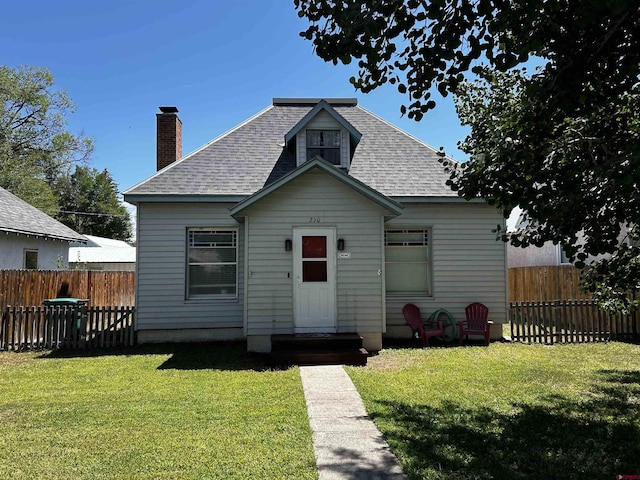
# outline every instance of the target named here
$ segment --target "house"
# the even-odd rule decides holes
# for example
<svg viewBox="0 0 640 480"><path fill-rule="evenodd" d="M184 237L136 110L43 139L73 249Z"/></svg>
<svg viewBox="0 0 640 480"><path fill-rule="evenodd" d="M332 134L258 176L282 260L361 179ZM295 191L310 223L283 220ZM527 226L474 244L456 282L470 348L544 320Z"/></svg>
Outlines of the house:
<svg viewBox="0 0 640 480"><path fill-rule="evenodd" d="M552 266L569 266L573 265L562 244L555 243L551 241L546 241L541 246L529 245L525 247L516 247L508 243L507 246L507 268ZM511 220L512 225L509 231L514 231L516 228L525 227L528 221L525 214L522 210L518 209ZM620 234L618 238L619 242L626 242L630 244L631 241L628 236L628 226L622 225ZM607 254L595 256L591 256L587 258L586 263L591 263L595 261L611 257ZM585 238L582 232L577 237L578 245L582 244ZM516 220L515 214L518 215Z"/></svg>
<svg viewBox="0 0 640 480"><path fill-rule="evenodd" d="M87 239L86 245L75 242L70 245L69 252L69 268L72 269L106 271L135 271L136 249L123 241L106 238L90 235L84 235Z"/></svg>
<svg viewBox="0 0 640 480"><path fill-rule="evenodd" d="M0 269L31 269L50 270L67 268L69 243L73 241L81 242L86 241L84 237L6 190L0 187Z"/></svg>
<svg viewBox="0 0 640 480"><path fill-rule="evenodd" d="M412 301L426 314L446 308L456 320L464 318L464 306L477 300L489 306L491 319L498 324L507 322L505 247L490 230L504 220L499 212L480 199L466 202L444 185L448 177L439 162L436 150L359 106L356 99L274 99L272 105L192 153L181 157L182 124L174 107L162 107L157 117L157 173L126 191L124 200L137 205L137 329L139 342L246 338L249 351L270 351L272 334L349 332L361 335L368 350L380 350L383 337L410 337L410 331L402 316L402 306Z"/></svg>
<svg viewBox="0 0 640 480"><path fill-rule="evenodd" d="M573 265L567 255L561 246L550 241L545 243L540 248L532 245L524 248L520 247L516 247L510 244L507 245L508 264L508 268L522 267L545 266Z"/></svg>

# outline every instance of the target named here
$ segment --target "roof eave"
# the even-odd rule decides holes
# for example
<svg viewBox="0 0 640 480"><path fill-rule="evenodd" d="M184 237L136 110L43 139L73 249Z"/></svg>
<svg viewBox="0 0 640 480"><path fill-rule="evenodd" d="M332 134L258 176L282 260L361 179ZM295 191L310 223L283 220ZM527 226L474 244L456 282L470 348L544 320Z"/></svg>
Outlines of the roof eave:
<svg viewBox="0 0 640 480"><path fill-rule="evenodd" d="M208 194L125 194L123 199L127 202L136 205L140 203L195 203L202 202L225 203L237 203L246 198L250 194L228 194L224 195Z"/></svg>
<svg viewBox="0 0 640 480"><path fill-rule="evenodd" d="M484 199L479 197L467 200L462 197L458 196L401 196L389 195L392 199L403 204L412 203L469 203L478 204L487 203Z"/></svg>
<svg viewBox="0 0 640 480"><path fill-rule="evenodd" d="M3 227L0 228L0 232L4 232L7 234L11 233L12 234L30 236L48 239L73 242L72 241L87 243L87 239L83 235L73 236L57 235L39 232L24 230Z"/></svg>

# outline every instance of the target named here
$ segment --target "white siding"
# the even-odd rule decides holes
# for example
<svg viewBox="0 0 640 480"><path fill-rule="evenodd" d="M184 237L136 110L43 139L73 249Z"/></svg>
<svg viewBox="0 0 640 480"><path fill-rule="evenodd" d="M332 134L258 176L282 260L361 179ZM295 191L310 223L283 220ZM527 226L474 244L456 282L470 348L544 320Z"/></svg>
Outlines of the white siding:
<svg viewBox="0 0 640 480"><path fill-rule="evenodd" d="M348 169L350 164L350 137L349 132L342 127L330 114L325 111L320 111L318 115L311 120L296 136L297 154L297 166L303 164L306 160L306 130L320 130L324 129L329 130L341 129L341 162L342 166Z"/></svg>
<svg viewBox="0 0 640 480"><path fill-rule="evenodd" d="M381 216L385 213L383 209L338 181L319 171L312 171L276 191L261 201L248 208L245 214L249 216L248 271L248 335L262 335L274 333L293 333L293 254L284 250L284 240L292 238L293 226L335 226L337 238L343 238L346 245L345 252L351 252L351 259L337 259L337 302L338 332L383 332L383 304L382 277L377 273L382 267ZM320 223L310 223L311 219L317 219Z"/></svg>
<svg viewBox="0 0 640 480"><path fill-rule="evenodd" d="M464 307L473 302L481 302L488 306L490 319L497 323L507 322L506 296L506 272L505 243L498 241L491 230L505 221L496 209L485 204L405 204L404 214L388 222L387 227L394 225L432 228L433 279L433 297L409 296L386 296L388 336L409 336L410 332L402 316L402 307L407 303L414 303L420 307L425 318L438 309L445 309L451 313L455 322L465 318Z"/></svg>
<svg viewBox="0 0 640 480"><path fill-rule="evenodd" d="M243 265L244 259L243 228L229 214L228 209L232 204L198 204L194 203L166 204L143 203L138 206L139 233L137 240L138 251L137 290L137 324L139 330L195 328L243 328ZM187 300L185 287L186 273L187 229L191 227L225 227L238 228L238 298L233 300L217 300L207 299Z"/></svg>
<svg viewBox="0 0 640 480"><path fill-rule="evenodd" d="M544 243L542 247L529 246L525 248L515 247L509 244L507 245L508 267L510 268L515 267L538 266L556 265L560 264L559 259L559 247L549 241Z"/></svg>
<svg viewBox="0 0 640 480"><path fill-rule="evenodd" d="M352 259L337 259L337 293L338 331L385 332L383 281L377 270L383 270L382 217L386 211L338 181L319 171L311 171L279 189L246 210L249 241L246 246L248 294L246 305L248 334L293 333L293 254L284 250L284 241L292 238L294 226L335 226L337 238L343 238ZM138 268L138 328L142 330L196 328L242 328L245 308L244 285L245 224L240 224L228 214L229 204L144 204L139 205ZM388 222L387 226L431 227L432 231L433 279L433 297L386 297L386 328L388 336L409 336L401 311L404 304L411 302L420 306L426 316L440 308L448 309L457 321L464 318L464 306L476 300L489 306L490 318L496 322L507 322L505 246L490 230L503 219L495 209L481 204L407 204L403 215ZM186 257L186 232L189 227L238 227L238 300L226 301L185 299ZM309 223L312 218L319 218L319 223Z"/></svg>
<svg viewBox="0 0 640 480"><path fill-rule="evenodd" d="M68 262L69 242L60 240L48 239L40 237L23 235L19 235L3 232L0 236L0 269L24 269L24 250L37 250L38 254L38 270L54 270L62 268L67 268Z"/></svg>

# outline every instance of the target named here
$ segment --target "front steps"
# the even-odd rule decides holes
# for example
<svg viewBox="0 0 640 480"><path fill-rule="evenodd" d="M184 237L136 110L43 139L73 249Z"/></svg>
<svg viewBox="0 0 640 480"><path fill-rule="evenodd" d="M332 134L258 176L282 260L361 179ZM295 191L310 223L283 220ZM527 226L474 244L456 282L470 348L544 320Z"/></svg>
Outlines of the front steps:
<svg viewBox="0 0 640 480"><path fill-rule="evenodd" d="M362 337L352 333L334 333L330 334L271 335L271 358L274 363L280 365L337 365L342 364L346 365L363 366L367 365L368 351L362 347Z"/></svg>

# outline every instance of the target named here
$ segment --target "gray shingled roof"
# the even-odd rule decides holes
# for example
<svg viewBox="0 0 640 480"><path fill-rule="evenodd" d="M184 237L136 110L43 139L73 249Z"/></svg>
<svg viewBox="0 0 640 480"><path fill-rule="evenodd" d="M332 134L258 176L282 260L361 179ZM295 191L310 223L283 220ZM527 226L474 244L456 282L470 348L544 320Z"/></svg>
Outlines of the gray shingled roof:
<svg viewBox="0 0 640 480"><path fill-rule="evenodd" d="M41 237L71 241L85 241L86 239L81 235L4 189L0 187L0 231L37 236Z"/></svg>
<svg viewBox="0 0 640 480"><path fill-rule="evenodd" d="M284 148L284 136L314 107L310 105L295 105L277 104L266 109L244 123L125 192L125 196L155 195L250 195L273 182L295 168L295 153ZM362 137L355 151L349 174L386 196L405 197L458 197L445 183L448 177L438 159L437 151L357 105L333 105L334 109L361 133Z"/></svg>

